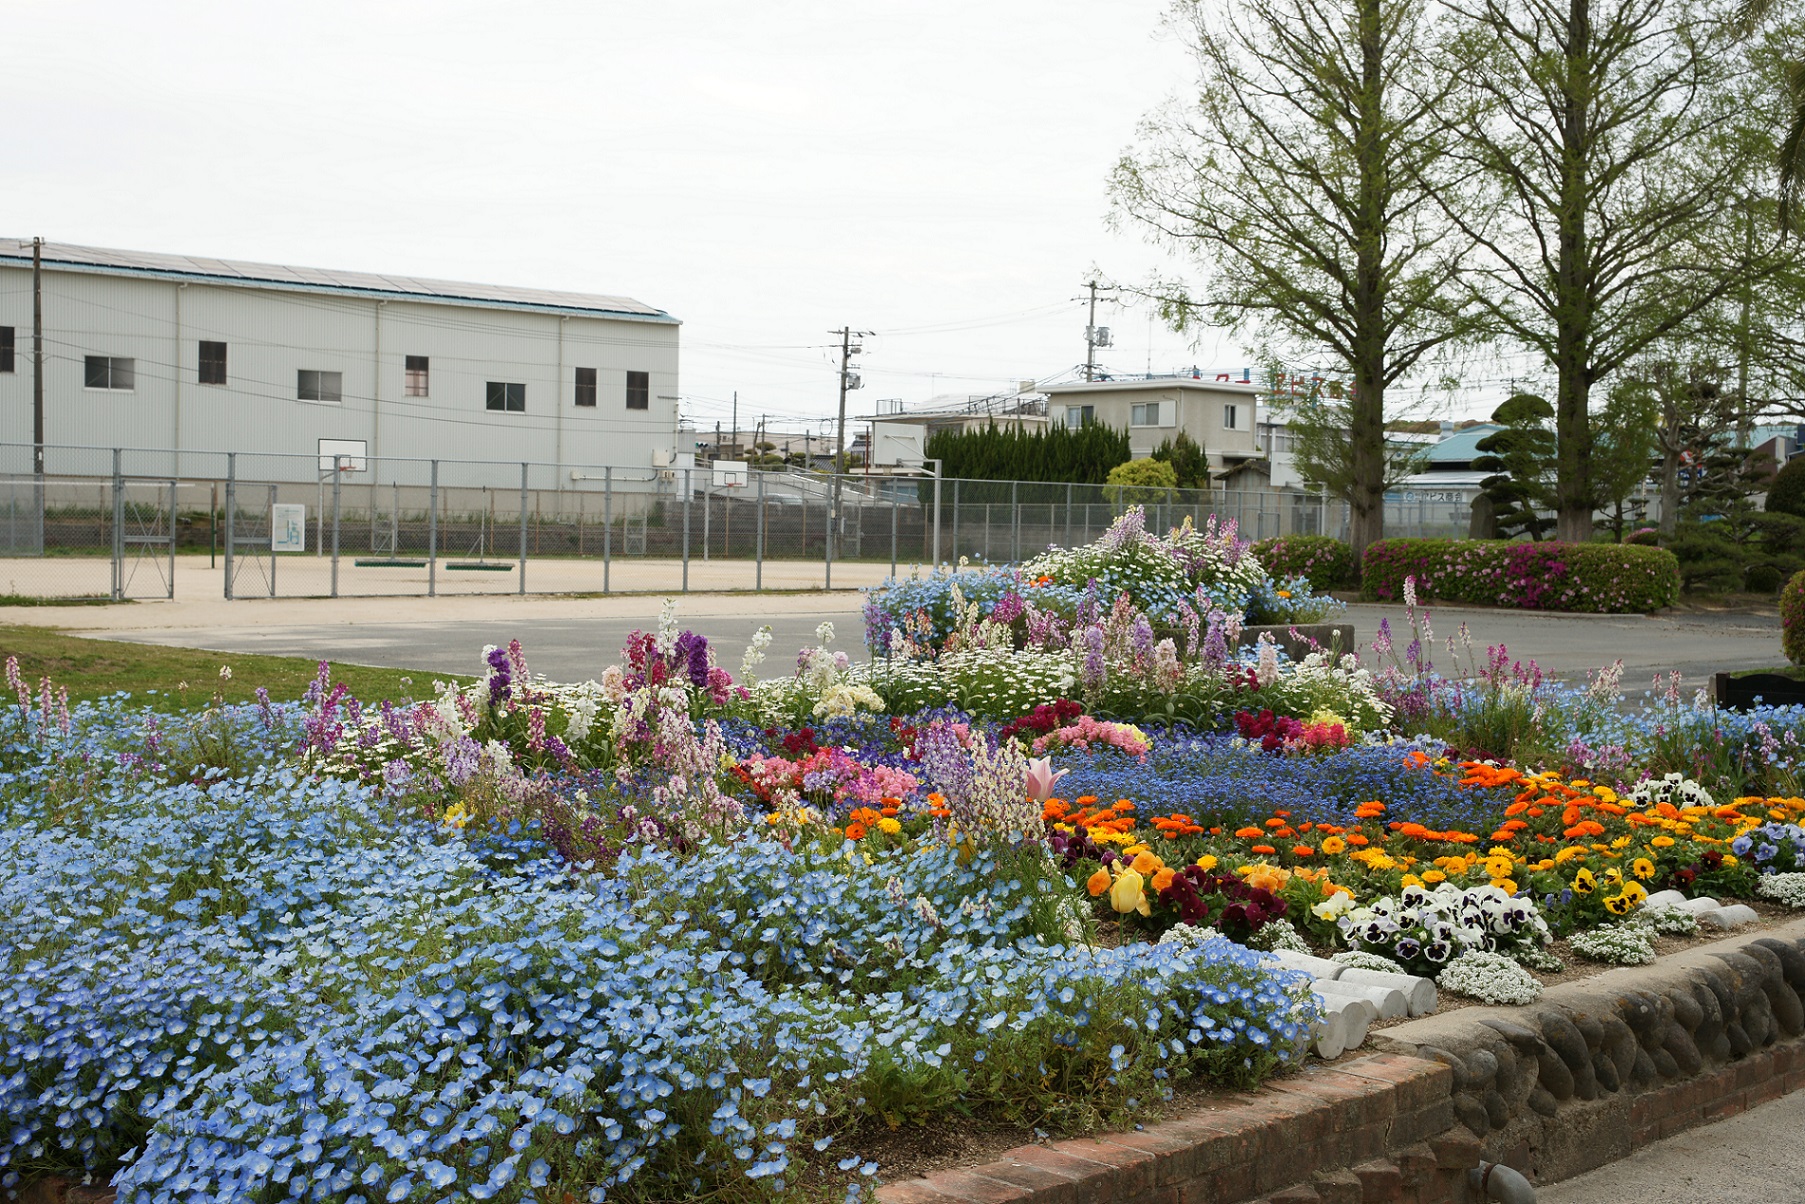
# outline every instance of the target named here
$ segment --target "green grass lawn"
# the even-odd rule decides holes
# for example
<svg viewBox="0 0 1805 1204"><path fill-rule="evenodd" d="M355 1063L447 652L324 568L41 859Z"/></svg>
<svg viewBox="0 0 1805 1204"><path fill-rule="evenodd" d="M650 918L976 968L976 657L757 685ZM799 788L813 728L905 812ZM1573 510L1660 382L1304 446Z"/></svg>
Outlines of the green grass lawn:
<svg viewBox="0 0 1805 1204"><path fill-rule="evenodd" d="M318 672L315 659L226 653L69 636L49 629L25 626L0 626L0 657L17 656L22 674L33 689L44 674L68 691L72 702L102 697L124 689L138 696L151 691L171 695L175 708L200 708L210 703L216 691L228 702L250 702L261 685L278 701L297 700ZM433 681L453 678L450 674L334 664L332 680L345 682L359 699L366 702L431 697ZM232 672L231 680L221 680L220 669L228 665Z"/></svg>

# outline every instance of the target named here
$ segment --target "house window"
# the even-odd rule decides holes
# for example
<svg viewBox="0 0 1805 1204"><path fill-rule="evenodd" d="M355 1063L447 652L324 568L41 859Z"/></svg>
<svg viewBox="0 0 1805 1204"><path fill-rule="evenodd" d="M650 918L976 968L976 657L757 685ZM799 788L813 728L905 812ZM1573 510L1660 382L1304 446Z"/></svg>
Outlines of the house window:
<svg viewBox="0 0 1805 1204"><path fill-rule="evenodd" d="M0 326L0 373L15 373L15 328L10 326Z"/></svg>
<svg viewBox="0 0 1805 1204"><path fill-rule="evenodd" d="M595 407L597 403L597 369L578 367L575 371L575 386L574 405L581 407Z"/></svg>
<svg viewBox="0 0 1805 1204"><path fill-rule="evenodd" d="M342 371L298 370L297 398L302 401L338 404L342 403Z"/></svg>
<svg viewBox="0 0 1805 1204"><path fill-rule="evenodd" d="M223 385L227 384L227 343L202 340L199 344L199 384Z"/></svg>
<svg viewBox="0 0 1805 1204"><path fill-rule="evenodd" d="M1223 407L1223 425L1225 429L1232 430L1238 429L1237 423L1238 413L1238 405L1230 404Z"/></svg>
<svg viewBox="0 0 1805 1204"><path fill-rule="evenodd" d="M1077 429L1090 422L1094 421L1094 413L1095 407L1090 405L1082 406L1067 406L1065 412L1065 420L1068 428Z"/></svg>
<svg viewBox="0 0 1805 1204"><path fill-rule="evenodd" d="M643 372L627 371L626 376L626 408L630 410L649 410L649 373Z"/></svg>
<svg viewBox="0 0 1805 1204"><path fill-rule="evenodd" d="M404 357L405 378L404 387L404 395L410 397L429 397L429 357L408 355Z"/></svg>
<svg viewBox="0 0 1805 1204"><path fill-rule="evenodd" d="M487 382L486 408L492 411L515 412L524 412L525 383L492 382Z"/></svg>
<svg viewBox="0 0 1805 1204"><path fill-rule="evenodd" d="M1131 406L1131 426L1157 426L1168 425L1163 419L1163 406L1167 403L1154 402Z"/></svg>
<svg viewBox="0 0 1805 1204"><path fill-rule="evenodd" d="M92 389L130 391L135 388L135 360L131 358L96 356L86 356L85 361L85 387Z"/></svg>

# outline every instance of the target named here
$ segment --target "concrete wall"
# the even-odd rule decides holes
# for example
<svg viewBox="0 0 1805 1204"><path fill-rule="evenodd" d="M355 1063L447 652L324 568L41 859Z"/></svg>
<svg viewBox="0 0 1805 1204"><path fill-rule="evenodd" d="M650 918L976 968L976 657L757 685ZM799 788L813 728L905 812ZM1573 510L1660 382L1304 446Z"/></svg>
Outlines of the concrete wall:
<svg viewBox="0 0 1805 1204"><path fill-rule="evenodd" d="M651 468L654 449L676 449L678 326L674 323L244 287L63 270L46 265L44 277L46 443L178 449L164 464L135 460L133 471L221 475L214 452L317 454L319 439L363 440L371 457L519 460L565 465ZM16 328L17 371L0 375L0 443L31 441L31 275L29 269L0 266L0 325ZM84 359L92 354L133 358L136 381L131 391L87 389ZM342 373L342 402L326 404L298 400L297 373L304 368ZM198 358L202 339L228 344L227 384L200 384ZM524 412L492 412L485 407L489 380L526 385ZM405 357L430 358L430 396L405 397ZM269 460L252 472L270 479L310 479L310 460ZM649 409L626 410L626 372L650 373ZM598 396L595 408L575 406L575 370L597 368ZM10 454L0 468L17 471Z"/></svg>

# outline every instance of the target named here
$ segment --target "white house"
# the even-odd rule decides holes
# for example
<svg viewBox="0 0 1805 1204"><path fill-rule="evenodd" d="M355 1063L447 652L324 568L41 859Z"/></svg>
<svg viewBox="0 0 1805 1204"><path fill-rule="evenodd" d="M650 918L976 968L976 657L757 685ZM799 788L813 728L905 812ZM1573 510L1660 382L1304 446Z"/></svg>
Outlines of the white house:
<svg viewBox="0 0 1805 1204"><path fill-rule="evenodd" d="M1128 430L1132 456L1146 457L1182 430L1201 446L1212 470L1218 472L1264 454L1257 440L1256 404L1263 387L1222 374L1216 380L1178 376L1084 382L1043 386L1051 421L1075 427L1089 420Z"/></svg>
<svg viewBox="0 0 1805 1204"><path fill-rule="evenodd" d="M134 457L133 471L216 476L221 452L262 454L254 473L269 480L312 480L322 449L362 452L373 465L403 458L521 461L557 466L556 477L567 482L585 466L620 466L641 475L672 462L677 450L678 321L663 311L628 298L51 244L42 249L45 443L169 450L165 457ZM33 432L33 273L30 241L0 238L0 435L6 472L27 471Z"/></svg>

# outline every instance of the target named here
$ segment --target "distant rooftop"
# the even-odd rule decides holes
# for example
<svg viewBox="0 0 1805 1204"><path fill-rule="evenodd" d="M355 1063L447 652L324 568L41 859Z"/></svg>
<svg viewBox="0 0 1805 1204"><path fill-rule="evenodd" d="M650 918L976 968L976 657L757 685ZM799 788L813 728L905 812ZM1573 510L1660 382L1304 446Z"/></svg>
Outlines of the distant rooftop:
<svg viewBox="0 0 1805 1204"><path fill-rule="evenodd" d="M229 284L245 287L316 292L380 298L414 298L440 303L576 314L593 314L656 322L677 322L668 313L625 297L437 280L417 277L310 268L179 255L110 249L46 242L42 254L43 262L58 269L117 275ZM0 263L31 263L32 247L30 240L0 238Z"/></svg>
<svg viewBox="0 0 1805 1204"><path fill-rule="evenodd" d="M1481 424L1458 431L1430 447L1425 455L1428 465L1453 464L1466 464L1480 454L1475 445L1489 434L1502 428L1496 424Z"/></svg>

